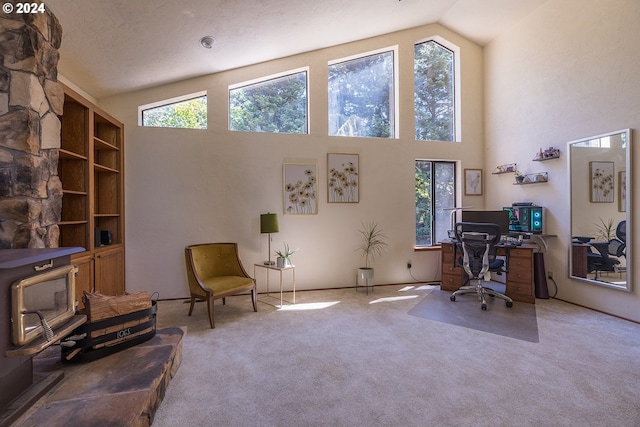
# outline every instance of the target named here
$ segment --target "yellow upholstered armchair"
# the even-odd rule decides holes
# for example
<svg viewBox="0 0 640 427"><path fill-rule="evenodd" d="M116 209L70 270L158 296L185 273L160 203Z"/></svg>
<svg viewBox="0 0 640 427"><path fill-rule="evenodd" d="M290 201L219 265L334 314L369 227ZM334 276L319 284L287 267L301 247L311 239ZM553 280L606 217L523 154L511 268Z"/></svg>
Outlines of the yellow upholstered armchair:
<svg viewBox="0 0 640 427"><path fill-rule="evenodd" d="M233 295L245 293L250 291L253 305L254 312L257 311L257 300L255 280L248 275L244 269L239 258L237 243L208 243L186 246L185 251L187 273L190 291L190 303L189 316L191 316L196 300L206 301L211 328L215 328L214 321L214 300L222 298L225 305L225 297Z"/></svg>

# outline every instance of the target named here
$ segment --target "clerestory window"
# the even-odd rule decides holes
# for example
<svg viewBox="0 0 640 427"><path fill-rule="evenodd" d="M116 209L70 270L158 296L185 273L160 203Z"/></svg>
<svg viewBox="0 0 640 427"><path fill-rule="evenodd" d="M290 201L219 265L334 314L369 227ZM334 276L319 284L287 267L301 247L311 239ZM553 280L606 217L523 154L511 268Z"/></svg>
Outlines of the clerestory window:
<svg viewBox="0 0 640 427"><path fill-rule="evenodd" d="M233 131L264 132L279 133L304 134L308 133L308 96L307 69L277 77L270 77L257 81L235 85L229 87L229 129Z"/></svg>
<svg viewBox="0 0 640 427"><path fill-rule="evenodd" d="M339 136L364 137L395 138L396 114L395 49L350 59L333 61L328 65L328 93L329 135Z"/></svg>
<svg viewBox="0 0 640 427"><path fill-rule="evenodd" d="M146 127L165 127L172 128L203 129L207 129L207 95L205 91L169 99L138 107L139 115L139 125Z"/></svg>
<svg viewBox="0 0 640 427"><path fill-rule="evenodd" d="M456 141L457 120L456 107L456 79L455 52L433 39L414 45L414 87L415 93L414 97L415 111L415 140L434 141Z"/></svg>

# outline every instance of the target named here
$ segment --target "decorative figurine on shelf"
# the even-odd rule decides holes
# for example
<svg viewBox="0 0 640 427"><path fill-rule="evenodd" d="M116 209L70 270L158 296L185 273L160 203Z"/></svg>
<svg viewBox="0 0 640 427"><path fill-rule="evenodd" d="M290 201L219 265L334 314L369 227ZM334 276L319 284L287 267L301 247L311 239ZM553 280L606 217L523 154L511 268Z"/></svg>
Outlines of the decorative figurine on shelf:
<svg viewBox="0 0 640 427"><path fill-rule="evenodd" d="M544 160L558 158L560 157L560 150L556 148L552 147L550 147L545 150L544 151L541 147L534 159L535 160Z"/></svg>

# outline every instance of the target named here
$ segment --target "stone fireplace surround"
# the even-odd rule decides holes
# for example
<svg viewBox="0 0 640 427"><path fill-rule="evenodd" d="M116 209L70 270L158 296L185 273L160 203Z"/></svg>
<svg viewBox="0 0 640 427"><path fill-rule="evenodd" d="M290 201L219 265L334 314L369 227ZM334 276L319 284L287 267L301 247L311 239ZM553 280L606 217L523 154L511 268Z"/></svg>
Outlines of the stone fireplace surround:
<svg viewBox="0 0 640 427"><path fill-rule="evenodd" d="M61 214L62 187L57 170L60 141L60 116L63 112L64 95L62 86L57 80L57 66L62 35L62 29L56 17L49 12L33 14L0 13L0 249L29 248L54 248L58 246L59 236L58 222Z"/></svg>

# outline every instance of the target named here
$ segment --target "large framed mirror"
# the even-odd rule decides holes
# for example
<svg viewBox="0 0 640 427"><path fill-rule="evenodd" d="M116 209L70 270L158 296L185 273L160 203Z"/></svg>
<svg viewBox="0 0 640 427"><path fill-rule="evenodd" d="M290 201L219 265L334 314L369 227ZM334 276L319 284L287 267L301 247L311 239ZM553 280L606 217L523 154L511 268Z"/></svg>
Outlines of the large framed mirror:
<svg viewBox="0 0 640 427"><path fill-rule="evenodd" d="M627 129L569 142L568 144L570 179L571 246L569 260L571 278L597 285L631 292L631 246L631 171L631 131Z"/></svg>

